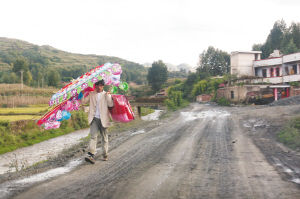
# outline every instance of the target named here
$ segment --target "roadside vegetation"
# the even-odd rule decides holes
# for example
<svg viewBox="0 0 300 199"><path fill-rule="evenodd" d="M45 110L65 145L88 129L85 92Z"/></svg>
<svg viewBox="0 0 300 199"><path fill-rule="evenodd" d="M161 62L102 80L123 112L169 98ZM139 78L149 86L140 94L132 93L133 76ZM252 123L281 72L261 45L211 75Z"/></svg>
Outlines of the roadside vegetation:
<svg viewBox="0 0 300 199"><path fill-rule="evenodd" d="M217 104L221 106L230 106L230 101L223 97L218 99L217 100Z"/></svg>
<svg viewBox="0 0 300 199"><path fill-rule="evenodd" d="M63 121L60 128L56 129L45 130L37 125L35 121L32 120L28 121L19 121L15 122L5 121L0 121L0 154L15 150L15 149L28 146L59 136L84 128L88 128L87 114L81 111L77 111L72 113L71 120Z"/></svg>
<svg viewBox="0 0 300 199"><path fill-rule="evenodd" d="M286 126L277 134L278 140L283 143L289 147L293 149L300 149L300 117L297 117L292 120L288 122Z"/></svg>
<svg viewBox="0 0 300 199"><path fill-rule="evenodd" d="M149 114L154 113L155 110L151 108L141 107L141 116L145 116Z"/></svg>

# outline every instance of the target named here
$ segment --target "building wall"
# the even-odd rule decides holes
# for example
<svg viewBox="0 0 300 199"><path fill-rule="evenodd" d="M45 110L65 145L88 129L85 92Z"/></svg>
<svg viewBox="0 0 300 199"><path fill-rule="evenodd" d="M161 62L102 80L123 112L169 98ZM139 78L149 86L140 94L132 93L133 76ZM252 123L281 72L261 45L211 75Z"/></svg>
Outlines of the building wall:
<svg viewBox="0 0 300 199"><path fill-rule="evenodd" d="M265 83L278 84L282 84L283 82L283 78L281 77L269 77L267 78L259 78L251 80L249 83L255 83L255 84L264 82Z"/></svg>
<svg viewBox="0 0 300 199"><path fill-rule="evenodd" d="M206 102L211 101L212 96L207 94L201 94L203 95L199 95L196 97L196 101L199 102Z"/></svg>
<svg viewBox="0 0 300 199"><path fill-rule="evenodd" d="M233 102L237 103L244 102L247 100L248 93L253 92L260 92L260 86L253 86L247 85L245 86L233 86L229 87L221 88L217 90L217 97L218 99L222 97L224 97L230 101Z"/></svg>
<svg viewBox="0 0 300 199"><path fill-rule="evenodd" d="M296 74L298 75L293 75L283 76L283 82L289 82L300 81L300 74Z"/></svg>
<svg viewBox="0 0 300 199"><path fill-rule="evenodd" d="M282 65L282 57L278 57L280 58L274 58L259 60L253 62L253 66L256 67L269 66Z"/></svg>
<svg viewBox="0 0 300 199"><path fill-rule="evenodd" d="M244 76L253 76L253 62L255 59L255 54L251 53L243 53L233 52L231 55L231 74L236 75L239 77Z"/></svg>
<svg viewBox="0 0 300 199"><path fill-rule="evenodd" d="M298 61L300 60L300 52L296 53L295 53L283 56L283 63L293 62Z"/></svg>

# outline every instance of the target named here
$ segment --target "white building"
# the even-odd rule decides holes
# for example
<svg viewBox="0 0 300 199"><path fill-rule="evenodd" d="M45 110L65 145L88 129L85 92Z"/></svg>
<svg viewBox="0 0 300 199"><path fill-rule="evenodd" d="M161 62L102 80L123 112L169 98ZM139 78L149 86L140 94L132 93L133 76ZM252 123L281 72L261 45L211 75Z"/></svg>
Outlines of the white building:
<svg viewBox="0 0 300 199"><path fill-rule="evenodd" d="M290 96L290 86L286 83L293 82L300 82L300 52L286 55L281 55L277 49L267 59L260 59L261 51L256 51L244 52L240 51L231 53L231 74L237 75L239 77L247 76L250 77L254 77L251 79L251 83L267 83L274 84L269 88L273 88L274 92L275 100L277 100L277 94L281 95L281 91L283 93L282 96L286 97Z"/></svg>
<svg viewBox="0 0 300 199"><path fill-rule="evenodd" d="M231 65L231 74L236 75L239 77L246 76L253 76L254 73L253 68L253 61L262 59L261 58L261 51L236 51L231 53L230 61Z"/></svg>
<svg viewBox="0 0 300 199"><path fill-rule="evenodd" d="M300 52L297 53L290 54L288 55L284 55L279 57L275 57L261 60L257 60L253 62L254 74L254 76L262 78L259 80L263 82L268 82L274 84L282 84L290 82L300 81Z"/></svg>
<svg viewBox="0 0 300 199"><path fill-rule="evenodd" d="M260 59L261 51L251 51L249 52L237 51L231 53L231 74L236 75L239 77L247 76L256 77L258 78L253 82L256 83L265 82L273 84L282 84L296 81L300 81L300 52L287 55L279 55L278 51L273 53L272 56L277 55L280 57L272 57L265 59Z"/></svg>

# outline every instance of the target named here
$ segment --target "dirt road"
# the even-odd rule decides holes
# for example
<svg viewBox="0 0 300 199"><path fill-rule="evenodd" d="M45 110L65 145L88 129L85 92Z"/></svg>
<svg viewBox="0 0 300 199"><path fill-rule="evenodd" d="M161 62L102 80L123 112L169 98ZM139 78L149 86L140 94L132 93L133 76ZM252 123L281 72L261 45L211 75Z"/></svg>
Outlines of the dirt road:
<svg viewBox="0 0 300 199"><path fill-rule="evenodd" d="M282 198L300 198L300 187L285 176L277 165L272 164L272 160L267 158L268 153L262 153L263 147L260 147L259 142L248 134L254 129L244 121L252 121L251 118L259 118L251 108L230 108L193 104L193 105L173 115L169 118L160 121L160 125L153 129L142 131L124 139L115 140L109 155L109 161L105 162L98 160L95 165L84 163L71 172L43 182L37 183L25 189L13 194L14 198L65 198L160 198ZM299 161L292 164L296 176L299 166ZM256 133L261 130L256 129ZM295 153L295 157L300 154Z"/></svg>

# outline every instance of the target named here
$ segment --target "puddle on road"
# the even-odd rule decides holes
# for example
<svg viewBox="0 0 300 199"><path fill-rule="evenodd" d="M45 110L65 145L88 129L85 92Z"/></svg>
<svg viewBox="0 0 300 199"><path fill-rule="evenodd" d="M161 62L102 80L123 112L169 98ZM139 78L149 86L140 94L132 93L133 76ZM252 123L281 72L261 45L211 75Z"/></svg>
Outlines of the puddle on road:
<svg viewBox="0 0 300 199"><path fill-rule="evenodd" d="M300 179L299 178L295 178L295 179L290 180L295 183L300 184Z"/></svg>
<svg viewBox="0 0 300 199"><path fill-rule="evenodd" d="M183 117L185 121L190 121L203 118L221 117L225 117L230 116L230 113L226 111L218 110L207 110L209 111L195 112L181 112L181 116Z"/></svg>
<svg viewBox="0 0 300 199"><path fill-rule="evenodd" d="M82 163L84 163L83 162L82 158L71 161L66 166L53 169L50 170L43 173L41 173L19 180L16 181L17 184L25 184L38 182L47 180L49 179L69 172Z"/></svg>
<svg viewBox="0 0 300 199"><path fill-rule="evenodd" d="M131 136L145 133L145 130L143 129L132 133L131 132Z"/></svg>
<svg viewBox="0 0 300 199"><path fill-rule="evenodd" d="M41 173L25 178L18 180L17 180L6 182L0 185L0 198L8 197L10 193L15 190L21 190L32 185L34 183L44 181L57 176L67 173L73 170L74 168L83 163L83 161L81 157L80 159L76 159L69 162L66 166L53 169L49 170L45 172Z"/></svg>
<svg viewBox="0 0 300 199"><path fill-rule="evenodd" d="M270 125L267 123L268 122L261 119L250 119L248 120L243 122L243 126L247 128L251 128L252 133L253 132L256 132L256 129L259 128L269 127Z"/></svg>
<svg viewBox="0 0 300 199"><path fill-rule="evenodd" d="M272 158L275 163L275 167L276 166L282 169L283 171L284 172L290 175L292 179L290 181L295 183L300 184L300 180L295 173L299 173L296 171L296 172L292 169L283 164L278 158L272 157L274 158Z"/></svg>
<svg viewBox="0 0 300 199"><path fill-rule="evenodd" d="M284 168L284 172L289 173L293 173L293 171L292 170L288 168Z"/></svg>
<svg viewBox="0 0 300 199"><path fill-rule="evenodd" d="M145 116L142 116L141 119L144 120L149 121L154 120L158 120L160 115L161 115L162 111L163 110L154 110L156 111L152 113Z"/></svg>
<svg viewBox="0 0 300 199"><path fill-rule="evenodd" d="M61 136L27 147L21 148L17 150L0 155L0 175L9 172L15 172L18 165L18 169L25 168L39 162L46 160L51 157L53 157L62 152L64 149L69 148L73 145L78 144L84 137L88 136L89 130L80 130L73 133Z"/></svg>

